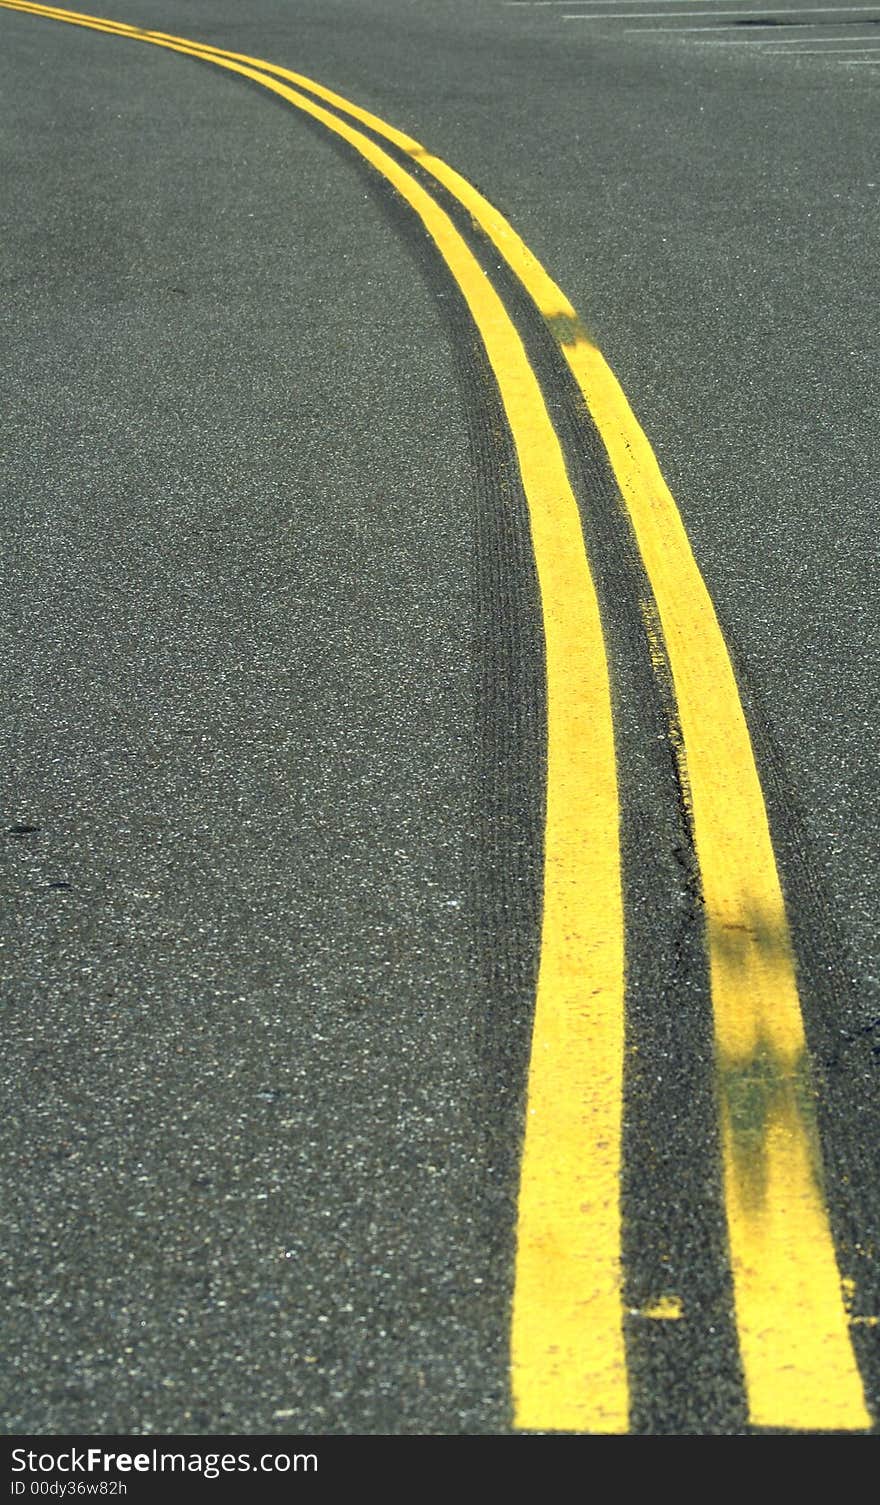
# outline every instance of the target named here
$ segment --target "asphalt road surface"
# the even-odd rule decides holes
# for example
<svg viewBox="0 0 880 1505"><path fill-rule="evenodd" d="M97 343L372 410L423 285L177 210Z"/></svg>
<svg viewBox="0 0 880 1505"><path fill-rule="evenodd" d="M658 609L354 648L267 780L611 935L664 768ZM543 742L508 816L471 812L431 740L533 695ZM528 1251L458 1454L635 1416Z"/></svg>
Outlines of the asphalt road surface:
<svg viewBox="0 0 880 1505"><path fill-rule="evenodd" d="M3 1430L8 1434L864 1433L880 1422L880 800L877 547L880 7L678 0L113 0L107 25L8 0L0 9L3 730Z"/></svg>

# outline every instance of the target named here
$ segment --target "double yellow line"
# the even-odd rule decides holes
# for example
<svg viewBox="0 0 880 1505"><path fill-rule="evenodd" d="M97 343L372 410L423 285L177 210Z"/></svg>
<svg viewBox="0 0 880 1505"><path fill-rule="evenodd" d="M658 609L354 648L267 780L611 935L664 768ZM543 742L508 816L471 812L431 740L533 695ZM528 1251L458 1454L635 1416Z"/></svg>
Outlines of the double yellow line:
<svg viewBox="0 0 880 1505"><path fill-rule="evenodd" d="M705 906L724 1164L724 1188L738 1332L751 1421L756 1425L808 1429L862 1429L872 1425L854 1357L823 1189L814 1100L787 917L751 742L723 636L673 499L623 392L565 296L499 212L455 171L408 136L307 77L265 61L161 33L21 0L0 0L3 8L62 21L199 58L259 83L342 138L390 183L418 216L458 285L486 348L513 436L527 502L543 610L548 698L546 822L542 935L521 1174L511 1343L515 1423L521 1429L620 1432L628 1428L629 1397L623 1330L620 1188L624 1018L624 921L620 870L618 793L608 673L598 603L563 454L522 341L502 301L448 214L407 168L375 142L378 136L443 186L500 252L556 338L609 455L653 595L682 732L681 767L687 790Z"/></svg>

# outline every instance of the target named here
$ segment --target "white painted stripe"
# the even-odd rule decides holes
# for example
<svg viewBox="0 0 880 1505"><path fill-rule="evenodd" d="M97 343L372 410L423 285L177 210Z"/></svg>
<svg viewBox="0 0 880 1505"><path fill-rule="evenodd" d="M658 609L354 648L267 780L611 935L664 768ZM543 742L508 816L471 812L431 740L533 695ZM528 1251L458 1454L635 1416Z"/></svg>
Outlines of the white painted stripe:
<svg viewBox="0 0 880 1505"><path fill-rule="evenodd" d="M880 37L872 36L860 36L851 38L834 37L829 39L800 37L776 38L768 39L767 43L761 44L757 39L745 38L727 39L719 41L694 42L697 47L746 47L754 49L760 46L777 48L790 47L804 47L805 42L817 47L831 47L835 46L845 49L855 50L865 43L873 43L880 48ZM668 28L672 30L686 30L686 28ZM694 30L704 31L708 28L695 28Z"/></svg>
<svg viewBox="0 0 880 1505"><path fill-rule="evenodd" d="M734 10L688 10L665 12L667 16L678 17L740 16L745 21L752 19L773 18L779 15L832 14L862 12L872 12L880 18L880 5L857 5L856 6L780 7L768 11ZM653 19L663 16L663 11L654 10L647 12L625 13L611 13L603 15L565 14L562 19L566 21L589 21L615 19L629 20L636 19Z"/></svg>
<svg viewBox="0 0 880 1505"><path fill-rule="evenodd" d="M621 4L635 4L644 3L644 0L500 0L501 5L505 7L530 8L540 8L570 5L576 3L583 7L598 5ZM667 4L681 3L681 0L652 0L656 4ZM718 3L724 3L724 0L718 0Z"/></svg>
<svg viewBox="0 0 880 1505"><path fill-rule="evenodd" d="M630 28L624 28L624 34L639 35L664 32L673 33L697 33L707 36L718 32L735 30L741 33L743 25L734 23L712 27L707 25L697 26L665 26ZM821 23L808 23L789 23L789 25L799 25L799 29L803 32L814 30ZM777 45L783 40L772 34L771 28L767 28L767 40ZM743 45L759 46L758 37L743 38ZM794 40L816 40L816 38L802 36ZM621 16L620 19L630 19ZM761 28L755 30L761 32Z"/></svg>
<svg viewBox="0 0 880 1505"><path fill-rule="evenodd" d="M544 8L542 7L569 5L575 3L584 8L601 5L638 4L644 3L644 0L500 0L502 6L509 7ZM660 5L681 3L681 0L652 0L652 3ZM723 4L726 0L718 0L718 4Z"/></svg>

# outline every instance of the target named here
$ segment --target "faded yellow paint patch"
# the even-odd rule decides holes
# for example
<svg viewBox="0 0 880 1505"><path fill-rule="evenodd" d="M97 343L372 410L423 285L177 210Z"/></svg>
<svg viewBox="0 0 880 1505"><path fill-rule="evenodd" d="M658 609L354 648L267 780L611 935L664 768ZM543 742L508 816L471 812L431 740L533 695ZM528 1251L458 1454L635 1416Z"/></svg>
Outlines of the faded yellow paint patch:
<svg viewBox="0 0 880 1505"><path fill-rule="evenodd" d="M672 683L660 625L655 605L652 599L639 599L639 609L642 617L652 665L657 676L663 678L668 677Z"/></svg>
<svg viewBox="0 0 880 1505"><path fill-rule="evenodd" d="M659 1297L651 1303L639 1309L635 1314L648 1319L664 1321L674 1321L681 1320L684 1315L684 1303L679 1296L666 1294Z"/></svg>
<svg viewBox="0 0 880 1505"><path fill-rule="evenodd" d="M844 1277L842 1283L843 1299L851 1327L855 1325L873 1327L880 1325L880 1316L857 1313L854 1310L857 1298L856 1281L851 1277Z"/></svg>
<svg viewBox="0 0 880 1505"><path fill-rule="evenodd" d="M812 1124L805 1125L796 1081L777 1084L770 1100L762 1102L762 1122L743 1131L727 1102L722 1113L728 1219L736 1279L735 1294L742 1359L749 1381L750 1419L756 1424L776 1427L848 1429L870 1426L858 1375L855 1370L825 1207L810 1146Z"/></svg>

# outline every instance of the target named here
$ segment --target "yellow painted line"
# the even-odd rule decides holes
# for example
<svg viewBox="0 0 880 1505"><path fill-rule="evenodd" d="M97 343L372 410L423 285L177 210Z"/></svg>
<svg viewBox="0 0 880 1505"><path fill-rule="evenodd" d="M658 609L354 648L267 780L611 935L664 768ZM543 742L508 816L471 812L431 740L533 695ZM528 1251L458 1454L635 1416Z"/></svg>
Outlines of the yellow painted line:
<svg viewBox="0 0 880 1505"><path fill-rule="evenodd" d="M679 514L651 448L612 370L586 334L573 306L502 215L456 171L403 133L321 86L296 74L299 83L391 141L443 185L464 207L505 258L556 337L604 443L625 502L659 615L681 723L685 785L689 794L706 911L723 1145L725 1194L739 1337L752 1423L793 1428L861 1429L872 1425L851 1343L823 1188L815 1106L787 916L751 741L726 644ZM519 1275L516 1302L527 1295Z"/></svg>
<svg viewBox="0 0 880 1505"><path fill-rule="evenodd" d="M612 371L586 334L571 303L502 215L468 181L412 138L305 76L261 61L258 66L297 83L394 144L451 192L500 251L554 333L605 445L622 493L655 600L677 703L684 749L679 749L689 799L706 911L723 1147L725 1196L739 1335L751 1420L762 1426L857 1429L871 1425L851 1341L823 1188L815 1106L788 923L757 767L726 644L679 514L649 443ZM521 1258L514 1303L514 1366L521 1376L530 1365L519 1360L538 1297ZM519 1246L530 1246L532 1165L528 1138ZM518 1404L517 1418L530 1414L530 1404Z"/></svg>
<svg viewBox="0 0 880 1505"><path fill-rule="evenodd" d="M787 916L752 746L723 635L678 512L655 457L611 370L575 321L566 331L563 350L602 437L622 491L655 600L674 687L684 749L683 760L706 912L723 1146L725 1196L739 1338L751 1421L758 1425L807 1429L861 1429L872 1425L851 1343L823 1188L816 1114ZM560 324L559 303L546 316Z"/></svg>
<svg viewBox="0 0 880 1505"><path fill-rule="evenodd" d="M368 137L251 63L186 42L48 7L0 0L6 8L81 24L206 59L261 84L347 141L388 180L417 213L448 266L470 309L492 365L513 436L528 504L544 619L548 708L547 777L543 920L519 1205L518 1248L512 1343L516 1424L534 1430L622 1432L628 1427L628 1389L624 1350L620 1260L620 1175L623 1048L623 921L619 850L619 814L608 674L598 605L587 561L578 513L560 446L521 340L497 294L448 216L412 176Z"/></svg>
<svg viewBox="0 0 880 1505"><path fill-rule="evenodd" d="M787 916L751 741L726 644L679 514L651 448L611 368L587 336L571 303L501 214L456 171L401 131L298 74L301 84L366 124L416 161L458 200L499 250L553 331L602 438L622 493L655 601L676 697L683 741L682 768L689 797L706 911L723 1144L725 1195L738 1328L752 1422L771 1427L860 1429L871 1425L851 1342L823 1189L815 1107Z"/></svg>

